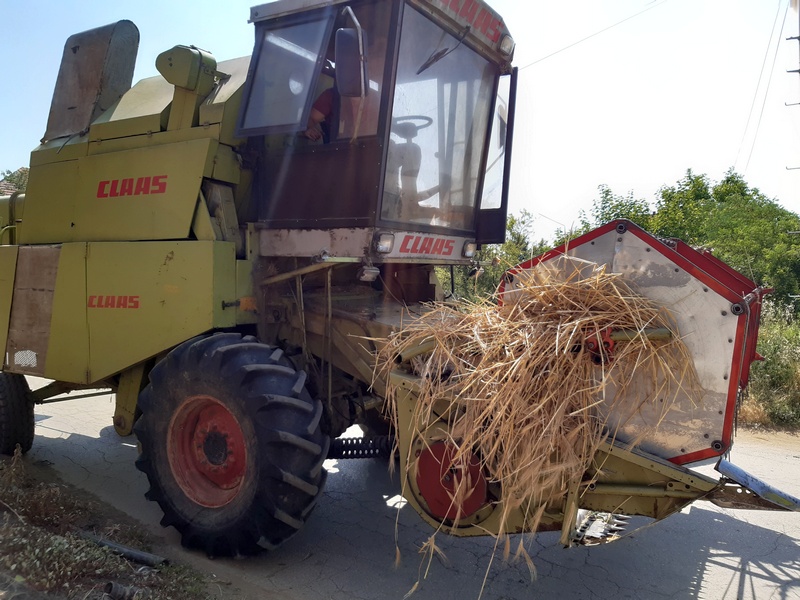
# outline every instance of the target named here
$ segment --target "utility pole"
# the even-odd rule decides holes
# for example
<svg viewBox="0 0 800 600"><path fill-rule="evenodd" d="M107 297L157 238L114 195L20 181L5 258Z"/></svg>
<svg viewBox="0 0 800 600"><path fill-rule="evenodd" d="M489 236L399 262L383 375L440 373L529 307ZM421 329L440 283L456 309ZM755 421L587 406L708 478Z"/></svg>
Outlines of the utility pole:
<svg viewBox="0 0 800 600"><path fill-rule="evenodd" d="M788 73L797 73L800 77L800 10L799 8L800 0L791 0L791 7L794 11L798 20L798 31L797 35L787 38L787 40L794 40L798 41L798 68L793 70L789 70ZM791 167L787 166L786 170L800 170L800 166L793 166ZM800 105L800 101L785 104L788 106L793 106Z"/></svg>

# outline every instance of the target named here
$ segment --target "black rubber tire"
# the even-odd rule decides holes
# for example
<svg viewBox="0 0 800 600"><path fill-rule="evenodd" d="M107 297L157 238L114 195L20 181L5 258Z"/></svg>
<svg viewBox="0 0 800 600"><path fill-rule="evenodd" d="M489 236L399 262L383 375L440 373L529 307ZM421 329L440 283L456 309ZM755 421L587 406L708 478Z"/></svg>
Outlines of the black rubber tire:
<svg viewBox="0 0 800 600"><path fill-rule="evenodd" d="M0 377L0 454L13 455L16 445L20 445L22 453L26 453L31 449L34 437L35 424L34 419L34 403L29 397L30 388L25 377L19 374L1 372Z"/></svg>
<svg viewBox="0 0 800 600"><path fill-rule="evenodd" d="M294 535L304 524L321 494L326 475L322 465L327 455L331 439L321 431L322 403L317 399L312 399L305 387L305 373L294 369L281 350L257 342L255 338L232 333L221 333L189 340L175 349L152 369L150 382L140 394L139 405L142 415L133 428L141 444L141 454L135 465L147 475L151 486L146 497L157 502L165 514L160 524L174 527L181 533L183 546L204 550L209 556L251 555L262 549L272 549ZM202 505L202 494L185 493L185 474L175 472L170 460L177 461L172 440L184 434L192 420L181 421L185 406L198 398L212 398L222 404L236 420L246 447L246 465L235 495L222 506ZM225 457L234 453L227 437ZM210 460L207 450L209 437L205 437L203 448ZM207 427L194 430L208 436ZM170 425L174 418L182 427Z"/></svg>

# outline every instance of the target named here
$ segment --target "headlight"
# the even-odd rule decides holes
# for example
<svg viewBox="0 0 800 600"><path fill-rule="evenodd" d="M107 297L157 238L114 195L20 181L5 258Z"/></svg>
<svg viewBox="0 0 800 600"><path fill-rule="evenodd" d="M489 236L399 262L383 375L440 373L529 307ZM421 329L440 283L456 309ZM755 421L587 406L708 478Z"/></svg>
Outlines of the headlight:
<svg viewBox="0 0 800 600"><path fill-rule="evenodd" d="M515 48L515 41L510 35L506 34L501 40L500 44L499 49L501 53L507 56L511 56Z"/></svg>
<svg viewBox="0 0 800 600"><path fill-rule="evenodd" d="M376 252L386 254L390 253L392 251L394 242L394 234L390 233L381 233L376 235L374 242Z"/></svg>
<svg viewBox="0 0 800 600"><path fill-rule="evenodd" d="M462 256L466 258L473 258L477 250L477 243L473 241L468 241L464 243L462 251Z"/></svg>

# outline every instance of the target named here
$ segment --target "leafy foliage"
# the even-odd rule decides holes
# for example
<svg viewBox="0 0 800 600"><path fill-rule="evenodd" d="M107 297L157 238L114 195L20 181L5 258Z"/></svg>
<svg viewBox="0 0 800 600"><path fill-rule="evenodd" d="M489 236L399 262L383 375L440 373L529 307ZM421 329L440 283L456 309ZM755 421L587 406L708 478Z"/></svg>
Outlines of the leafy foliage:
<svg viewBox="0 0 800 600"><path fill-rule="evenodd" d="M759 337L758 352L765 357L764 361L753 363L745 408L759 407L767 419L750 418L745 420L787 426L800 426L800 324L793 312L786 307L767 302L764 307Z"/></svg>
<svg viewBox="0 0 800 600"><path fill-rule="evenodd" d="M711 184L705 175L696 176L689 169L684 177L673 187L664 186L659 191L659 197L656 203L656 210L650 222L651 230L662 237L674 237L693 245L703 244L705 240L705 219L713 203Z"/></svg>
<svg viewBox="0 0 800 600"><path fill-rule="evenodd" d="M590 213L591 221L585 212L581 210L580 217L582 230L587 231L592 228L612 220L622 218L631 220L645 229L650 230L651 210L646 200L634 198L632 191L625 196L615 195L606 185L598 186L600 197L594 202Z"/></svg>
<svg viewBox="0 0 800 600"><path fill-rule="evenodd" d="M560 245L585 233L603 224L616 219L626 219L631 220L645 229L651 229L652 216L650 206L646 200L634 198L632 191L625 196L615 195L607 185L598 186L599 198L595 199L588 214L582 209L579 214L580 225L571 231L558 230L553 245Z"/></svg>
<svg viewBox="0 0 800 600"><path fill-rule="evenodd" d="M492 295L497 288L503 275L506 270L546 251L551 246L544 239L535 244L530 241L533 229L533 215L524 209L518 216L510 215L506 227L506 241L502 244L485 245L477 254L475 264L471 267L437 268L437 275L446 292L462 298L475 299Z"/></svg>
<svg viewBox="0 0 800 600"><path fill-rule="evenodd" d="M558 232L555 244L560 244L607 222L619 218L629 219L660 237L680 239L692 245L711 249L716 256L760 285L774 288L774 300L783 306L796 306L795 298L800 292L800 235L792 234L800 229L800 217L767 197L756 188L750 187L741 175L730 169L716 185L705 175L696 175L689 169L683 178L674 185L661 187L653 211L645 200L636 199L631 192L626 196L615 195L607 186L599 186L599 195L588 214L581 212L581 227L575 232Z"/></svg>
<svg viewBox="0 0 800 600"><path fill-rule="evenodd" d="M775 288L774 298L781 304L789 306L795 305L792 296L800 290L800 237L789 232L799 230L800 220L797 215L779 206L776 202L765 197L759 190L750 188L739 175L729 172L723 181L713 188L714 206L707 220L706 243L713 248L716 255L736 269L757 282Z"/></svg>
<svg viewBox="0 0 800 600"><path fill-rule="evenodd" d="M24 167L14 171L8 170L0 171L0 182L7 184L8 189L12 188L17 191L23 191L26 189L28 182L29 169Z"/></svg>

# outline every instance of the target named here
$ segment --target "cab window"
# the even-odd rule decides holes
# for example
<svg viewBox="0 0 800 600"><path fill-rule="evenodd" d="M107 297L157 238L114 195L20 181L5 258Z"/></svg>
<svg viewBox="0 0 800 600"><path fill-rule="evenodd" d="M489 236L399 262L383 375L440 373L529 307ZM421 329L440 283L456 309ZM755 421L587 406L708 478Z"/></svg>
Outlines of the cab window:
<svg viewBox="0 0 800 600"><path fill-rule="evenodd" d="M256 46L245 96L246 100L240 118L238 134L242 136L303 130L309 114L316 81L319 75L333 22L332 10L327 11L313 19L281 25L270 23L258 26L256 33Z"/></svg>

